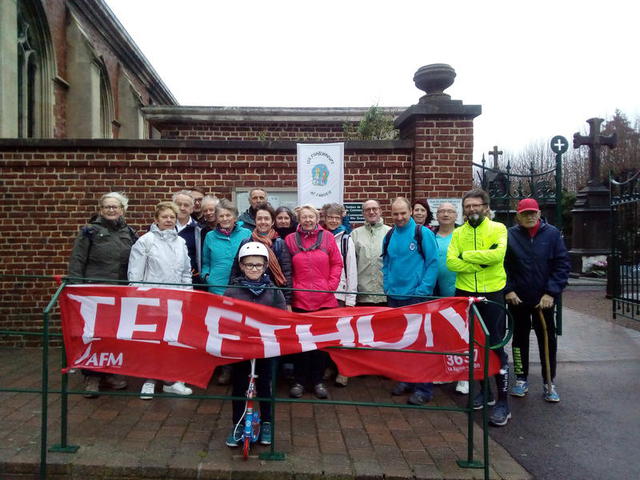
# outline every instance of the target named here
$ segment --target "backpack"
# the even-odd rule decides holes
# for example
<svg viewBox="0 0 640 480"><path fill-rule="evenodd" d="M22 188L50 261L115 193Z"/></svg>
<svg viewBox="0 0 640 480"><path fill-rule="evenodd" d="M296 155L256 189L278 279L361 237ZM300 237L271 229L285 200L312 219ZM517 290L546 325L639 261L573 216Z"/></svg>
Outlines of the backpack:
<svg viewBox="0 0 640 480"><path fill-rule="evenodd" d="M295 242L296 250L291 252L291 256L293 257L297 254L301 252L306 252L315 250L319 248L322 251L328 254L328 252L325 247L322 246L322 242L324 231L323 229L318 232L318 236L314 244L307 248L302 247L302 243L301 236L299 232L295 232Z"/></svg>
<svg viewBox="0 0 640 480"><path fill-rule="evenodd" d="M342 237L341 240L341 250L343 262L343 269L345 273L345 277L347 274L347 269L346 271L347 265L347 264L348 242L350 237L350 234L345 232Z"/></svg>
<svg viewBox="0 0 640 480"><path fill-rule="evenodd" d="M415 229L414 236L414 240L416 241L419 254L422 256L423 260L427 260L426 259L423 249L422 240L422 225L416 224ZM384 257L387 253L389 243L396 226L394 225L385 235L383 242L383 247L381 257Z"/></svg>

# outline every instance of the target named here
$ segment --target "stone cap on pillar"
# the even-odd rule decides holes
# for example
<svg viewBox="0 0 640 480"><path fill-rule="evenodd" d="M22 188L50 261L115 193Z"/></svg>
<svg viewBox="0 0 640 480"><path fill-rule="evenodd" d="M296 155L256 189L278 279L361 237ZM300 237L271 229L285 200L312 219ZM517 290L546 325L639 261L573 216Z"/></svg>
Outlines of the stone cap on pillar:
<svg viewBox="0 0 640 480"><path fill-rule="evenodd" d="M400 129L406 124L417 116L423 117L436 116L460 116L474 118L481 114L482 109L481 105L465 105L459 100L453 100L444 91L453 84L456 76L455 70L448 64L437 63L424 66L418 69L414 76L414 82L417 88L427 93L420 98L418 104L411 106L395 119L395 127Z"/></svg>

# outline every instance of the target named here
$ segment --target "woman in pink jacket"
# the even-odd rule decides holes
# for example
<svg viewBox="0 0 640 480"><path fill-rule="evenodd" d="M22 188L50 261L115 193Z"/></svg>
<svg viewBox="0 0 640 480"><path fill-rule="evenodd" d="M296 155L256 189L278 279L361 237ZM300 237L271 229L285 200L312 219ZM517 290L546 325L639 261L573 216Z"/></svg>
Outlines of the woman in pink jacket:
<svg viewBox="0 0 640 480"><path fill-rule="evenodd" d="M329 291L327 293L321 292L294 291L292 303L293 311L300 312L312 312L339 306L332 292L338 288L343 267L342 257L332 234L319 226L319 212L311 205L303 205L297 212L299 224L297 231L287 236L285 241L292 258L292 269L293 287L297 289ZM328 394L326 388L322 382L326 363L326 353L316 350L299 353L295 358L295 380L290 390L290 397L299 398L303 395L305 383L312 385L316 397L322 399L327 398Z"/></svg>

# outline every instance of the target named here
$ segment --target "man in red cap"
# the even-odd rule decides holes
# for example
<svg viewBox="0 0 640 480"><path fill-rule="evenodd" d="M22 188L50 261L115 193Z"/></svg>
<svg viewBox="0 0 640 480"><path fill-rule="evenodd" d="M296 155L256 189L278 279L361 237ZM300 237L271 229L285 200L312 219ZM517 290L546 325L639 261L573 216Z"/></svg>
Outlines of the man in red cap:
<svg viewBox="0 0 640 480"><path fill-rule="evenodd" d="M549 402L559 402L560 398L553 382L556 371L556 354L557 346L553 308L567 283L570 270L570 262L567 250L559 230L541 219L541 214L537 201L531 197L520 201L517 208L517 226L509 228L507 250L505 258L505 268L507 275L507 283L505 289L505 298L514 317L513 352L516 381L510 392L512 396L523 397L528 393L529 339L530 331L533 325L538 341L544 384L544 399ZM540 310L545 318L546 330L540 319ZM548 359L545 354L545 329L547 340ZM550 378L546 378L548 368Z"/></svg>

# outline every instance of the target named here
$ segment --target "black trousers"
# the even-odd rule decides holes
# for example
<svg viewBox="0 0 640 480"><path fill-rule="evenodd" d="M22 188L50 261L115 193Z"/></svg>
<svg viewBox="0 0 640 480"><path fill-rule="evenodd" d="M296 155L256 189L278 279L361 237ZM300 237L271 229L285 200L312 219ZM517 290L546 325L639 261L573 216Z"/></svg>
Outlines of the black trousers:
<svg viewBox="0 0 640 480"><path fill-rule="evenodd" d="M256 396L266 398L271 396L271 366L274 359L268 358L256 360L256 375L258 376L256 380ZM245 396L248 387L250 370L250 361L243 361L231 365L232 369L232 396ZM245 406L245 401L232 400L233 420L234 426L241 419ZM260 402L260 414L261 422L271 422L271 402L265 401Z"/></svg>
<svg viewBox="0 0 640 480"><path fill-rule="evenodd" d="M522 304L508 307L514 318L514 331L512 347L515 374L518 379L526 380L529 372L529 363L530 331L533 326L537 339L541 365L542 377L545 383L552 382L556 374L556 364L557 340L554 317L554 308L546 309L542 310L546 325L549 354L549 358L551 379L547 379L545 364L544 337L544 333L537 309L532 306Z"/></svg>
<svg viewBox="0 0 640 480"><path fill-rule="evenodd" d="M291 355L291 359L294 365L294 376L295 382L307 387L313 387L323 382L324 373L329 363L329 356L326 352L318 350L312 350ZM310 313L307 311L293 307L293 312ZM319 309L324 310L325 308Z"/></svg>
<svg viewBox="0 0 640 480"><path fill-rule="evenodd" d="M496 345L502 341L506 332L506 312L503 308L505 304L504 296L502 290L495 292L472 292L456 289L456 296L465 296L484 297L488 300L496 303L476 303L475 305L489 332L489 345ZM508 356L503 346L494 350L500 359L501 365L501 369L499 373L494 376L496 383L498 397L500 401L508 402L509 376Z"/></svg>
<svg viewBox="0 0 640 480"><path fill-rule="evenodd" d="M490 303L476 303L475 305L485 324L489 332L489 344L494 345L500 343L504 337L506 332L506 314L504 309L500 307L505 305L504 296L502 291L494 292L472 292L456 289L456 296L461 296L466 297L470 296L475 297L484 297L498 304ZM508 363L508 357L503 346L501 348L494 350L500 359L502 367L506 367Z"/></svg>

